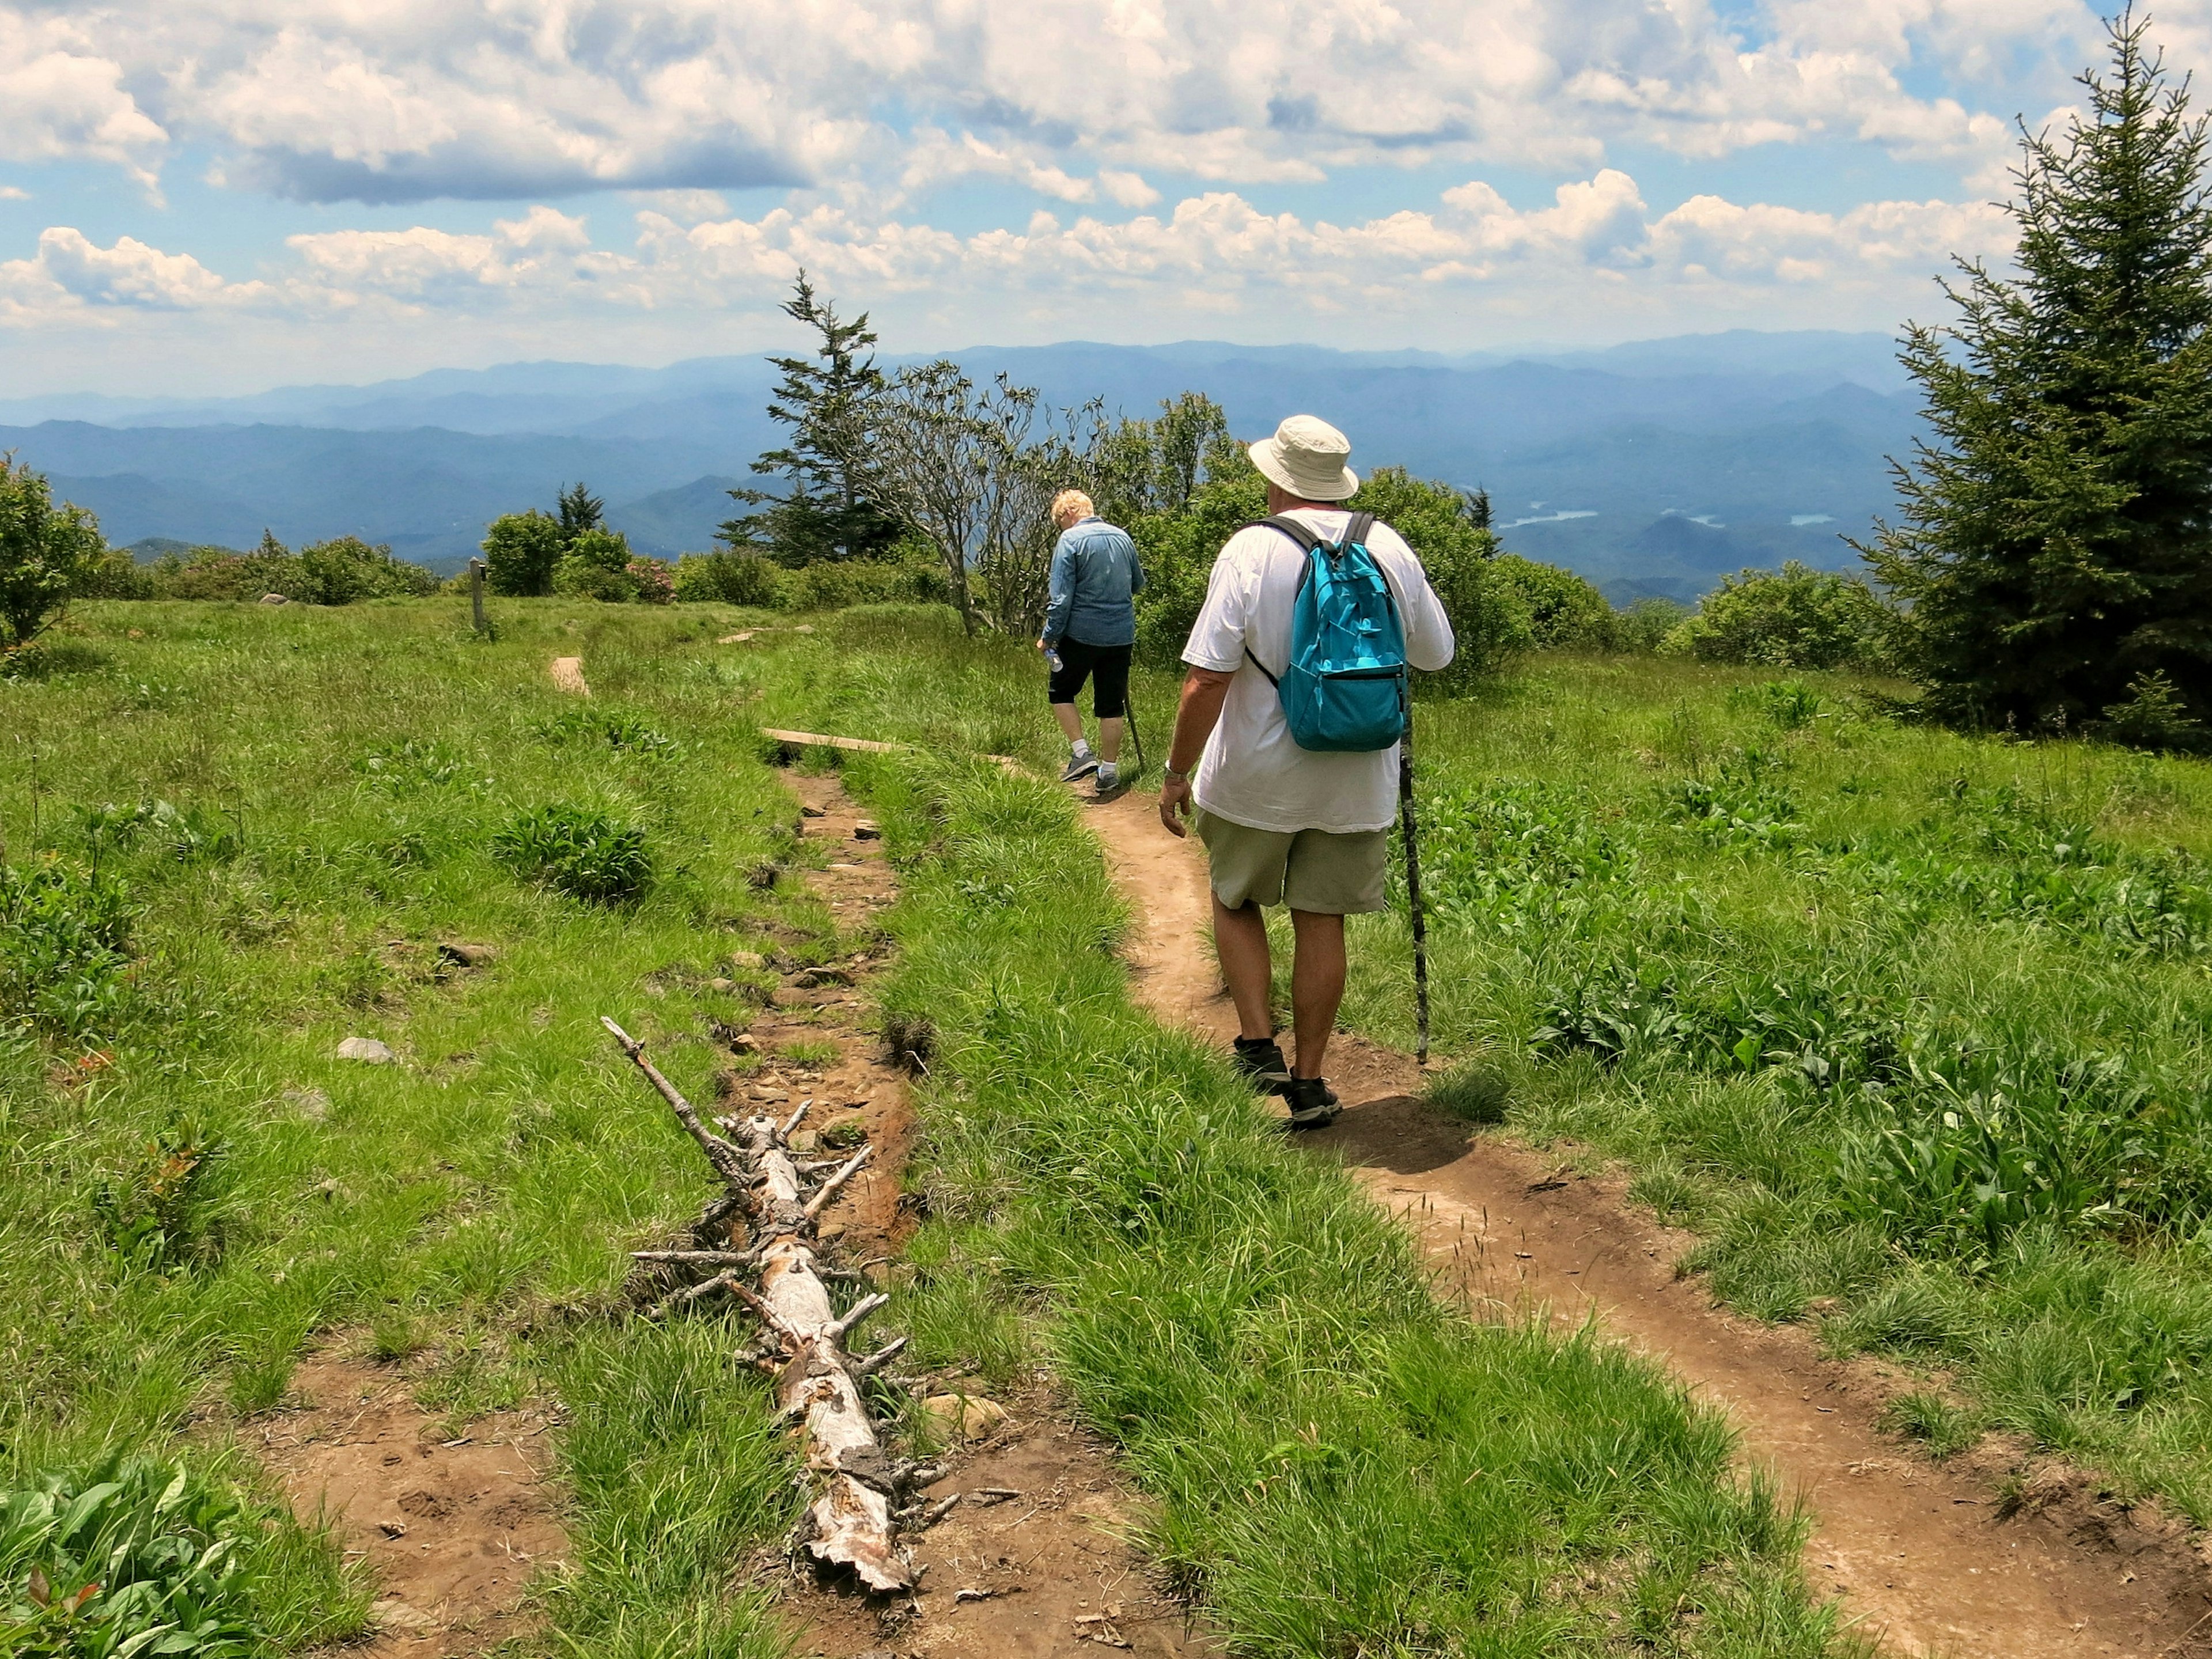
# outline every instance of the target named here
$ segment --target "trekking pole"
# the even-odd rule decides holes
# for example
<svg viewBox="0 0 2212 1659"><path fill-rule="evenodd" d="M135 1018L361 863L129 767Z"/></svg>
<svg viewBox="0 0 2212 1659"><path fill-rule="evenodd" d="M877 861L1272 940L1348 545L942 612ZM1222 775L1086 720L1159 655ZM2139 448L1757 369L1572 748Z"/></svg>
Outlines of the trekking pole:
<svg viewBox="0 0 2212 1659"><path fill-rule="evenodd" d="M1417 1064L1426 1065L1430 1040L1430 1007L1424 914L1420 892L1412 738L1413 719L1409 700L1404 733L1401 740L1401 760L1400 782L1402 831L1405 845L1410 916L1414 956L1414 975L1417 1004Z"/></svg>
<svg viewBox="0 0 2212 1659"><path fill-rule="evenodd" d="M1136 759L1136 769L1131 780L1132 784L1141 781L1146 769L1145 756L1136 720L1135 702L1133 696L1129 696L1125 702L1125 716Z"/></svg>

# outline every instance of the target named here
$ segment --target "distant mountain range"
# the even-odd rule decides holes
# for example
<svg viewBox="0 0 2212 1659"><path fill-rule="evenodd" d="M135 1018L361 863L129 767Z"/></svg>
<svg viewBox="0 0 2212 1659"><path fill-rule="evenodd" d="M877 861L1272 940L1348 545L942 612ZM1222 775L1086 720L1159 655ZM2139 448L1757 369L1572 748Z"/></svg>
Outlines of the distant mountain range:
<svg viewBox="0 0 2212 1659"><path fill-rule="evenodd" d="M1322 413L1352 435L1358 466L1392 464L1489 493L1509 547L1582 570L1620 599L1646 592L1692 598L1728 570L1792 558L1839 568L1853 559L1839 536L1862 534L1893 500L1885 458L1907 453L1917 429L1917 405L1884 336L1737 331L1583 352L1460 356L1196 343L1134 348L1085 343L951 353L978 378L1003 371L1059 405L1103 397L1109 408L1139 416L1187 388L1221 401L1239 435L1261 435L1291 411ZM434 373L366 386L297 386L223 400L127 399L84 394L0 401L0 446L49 474L59 494L97 513L111 541L253 545L265 526L289 544L353 532L441 569L459 568L497 514L550 502L561 484L581 478L611 503L610 518L640 549L665 556L708 547L754 456L778 438L763 407L774 373L760 358L724 356L655 369L552 362Z"/></svg>

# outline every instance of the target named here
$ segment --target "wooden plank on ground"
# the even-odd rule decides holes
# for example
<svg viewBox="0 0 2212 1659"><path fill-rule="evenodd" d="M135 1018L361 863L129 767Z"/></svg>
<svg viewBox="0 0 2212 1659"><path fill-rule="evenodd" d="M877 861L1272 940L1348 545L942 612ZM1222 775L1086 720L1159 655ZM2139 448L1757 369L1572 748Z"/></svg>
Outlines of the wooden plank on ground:
<svg viewBox="0 0 2212 1659"><path fill-rule="evenodd" d="M880 741L763 727L760 734L767 739L793 747L823 746L849 751L879 753L902 752L908 745Z"/></svg>

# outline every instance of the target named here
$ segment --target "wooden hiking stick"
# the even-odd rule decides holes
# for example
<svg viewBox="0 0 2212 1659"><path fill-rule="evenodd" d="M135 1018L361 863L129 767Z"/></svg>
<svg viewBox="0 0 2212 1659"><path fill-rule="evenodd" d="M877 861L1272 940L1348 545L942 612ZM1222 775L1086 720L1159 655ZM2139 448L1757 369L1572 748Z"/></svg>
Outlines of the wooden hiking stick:
<svg viewBox="0 0 2212 1659"><path fill-rule="evenodd" d="M1424 910L1421 899L1413 775L1412 703L1409 696L1401 747L1400 795L1407 866L1410 917L1414 953L1414 975L1417 1004L1417 1064L1426 1065L1430 1042L1430 1007Z"/></svg>

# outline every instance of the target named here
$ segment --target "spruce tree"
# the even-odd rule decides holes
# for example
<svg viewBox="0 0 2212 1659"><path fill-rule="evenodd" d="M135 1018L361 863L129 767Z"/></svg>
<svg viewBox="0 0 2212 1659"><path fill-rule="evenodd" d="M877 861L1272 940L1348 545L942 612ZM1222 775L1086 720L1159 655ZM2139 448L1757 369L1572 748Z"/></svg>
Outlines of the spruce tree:
<svg viewBox="0 0 2212 1659"><path fill-rule="evenodd" d="M557 515L562 543L572 546L579 537L586 532L604 528L604 499L592 495L580 480L574 485L562 488L556 495Z"/></svg>
<svg viewBox="0 0 2212 1659"><path fill-rule="evenodd" d="M2130 9L2110 23L2111 73L2081 76L2091 109L2058 136L2025 133L2014 210L2021 228L2016 276L1996 276L1979 262L1960 261L1963 282L1944 285L1960 315L1948 326L1909 325L1901 360L1920 385L1934 438L1896 469L1904 521L1882 525L1865 553L1882 582L1908 607L1898 643L1903 665L1925 684L1936 711L1970 723L2033 727L2109 718L2122 730L2143 685L2177 686L2192 716L2212 714L2212 210L2203 182L2207 134Z"/></svg>
<svg viewBox="0 0 2212 1659"><path fill-rule="evenodd" d="M720 538L733 546L762 546L781 562L796 567L821 560L880 556L897 538L900 526L870 498L866 445L870 405L884 390L885 381L867 349L878 342L866 313L849 321L838 318L832 302L817 295L802 270L784 313L815 331L818 340L812 356L771 357L782 376L767 412L792 430L788 444L758 457L752 471L782 477L786 487L781 495L750 489L729 491L736 501L763 510L735 517L720 526Z"/></svg>

